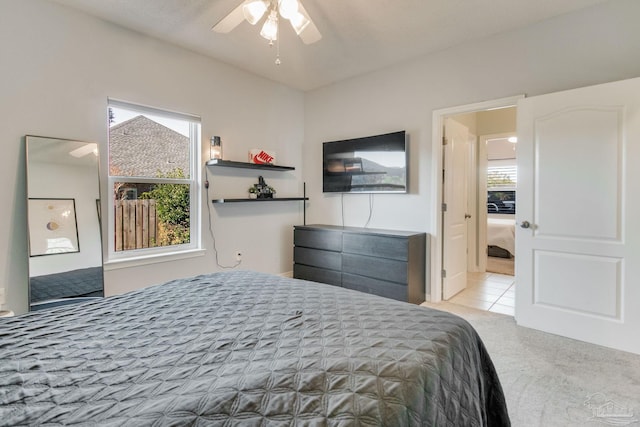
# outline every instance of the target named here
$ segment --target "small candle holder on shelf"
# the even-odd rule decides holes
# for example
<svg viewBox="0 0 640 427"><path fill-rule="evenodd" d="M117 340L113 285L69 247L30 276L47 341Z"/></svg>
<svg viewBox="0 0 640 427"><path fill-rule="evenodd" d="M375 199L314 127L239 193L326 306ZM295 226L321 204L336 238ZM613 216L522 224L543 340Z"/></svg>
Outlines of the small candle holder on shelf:
<svg viewBox="0 0 640 427"><path fill-rule="evenodd" d="M222 155L221 138L218 136L214 136L211 138L210 153L210 157L212 160L215 159L222 159Z"/></svg>

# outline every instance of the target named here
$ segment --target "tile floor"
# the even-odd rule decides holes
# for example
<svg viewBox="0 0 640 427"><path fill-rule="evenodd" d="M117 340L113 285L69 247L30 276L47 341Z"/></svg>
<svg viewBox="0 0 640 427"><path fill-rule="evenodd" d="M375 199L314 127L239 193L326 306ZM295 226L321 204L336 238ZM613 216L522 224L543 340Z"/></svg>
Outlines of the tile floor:
<svg viewBox="0 0 640 427"><path fill-rule="evenodd" d="M468 273L467 288L450 299L449 302L456 304L474 308L514 316L515 294L515 287L514 276L488 272L484 273Z"/></svg>

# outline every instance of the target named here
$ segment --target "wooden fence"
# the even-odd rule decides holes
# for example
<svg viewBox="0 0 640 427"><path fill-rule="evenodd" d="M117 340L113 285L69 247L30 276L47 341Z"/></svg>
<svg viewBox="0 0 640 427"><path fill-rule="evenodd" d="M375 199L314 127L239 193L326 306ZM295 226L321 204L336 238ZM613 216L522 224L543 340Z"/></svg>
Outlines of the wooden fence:
<svg viewBox="0 0 640 427"><path fill-rule="evenodd" d="M139 200L117 200L115 206L115 250L118 251L153 247L157 246L157 238L156 201L147 199Z"/></svg>

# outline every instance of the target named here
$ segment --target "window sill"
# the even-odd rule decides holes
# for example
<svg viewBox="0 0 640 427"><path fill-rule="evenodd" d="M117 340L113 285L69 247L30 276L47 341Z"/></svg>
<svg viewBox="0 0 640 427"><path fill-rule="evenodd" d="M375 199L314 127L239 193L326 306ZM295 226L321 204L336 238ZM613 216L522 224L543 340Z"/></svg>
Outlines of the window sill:
<svg viewBox="0 0 640 427"><path fill-rule="evenodd" d="M148 265L150 264L163 263L169 261L199 257L205 255L206 251L205 249L193 249L177 252L157 254L134 257L129 257L125 259L110 260L104 263L103 267L105 271Z"/></svg>

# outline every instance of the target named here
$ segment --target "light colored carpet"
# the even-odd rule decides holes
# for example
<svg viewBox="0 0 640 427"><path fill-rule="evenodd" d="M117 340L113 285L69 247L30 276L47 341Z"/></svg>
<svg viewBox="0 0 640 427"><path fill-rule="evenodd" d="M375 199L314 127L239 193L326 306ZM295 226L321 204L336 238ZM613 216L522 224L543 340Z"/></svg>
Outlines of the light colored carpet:
<svg viewBox="0 0 640 427"><path fill-rule="evenodd" d="M497 370L505 394L512 425L516 427L573 427L617 425L640 426L640 356L614 350L517 326L513 317L479 310L444 302L440 304L423 303L423 305L459 315L471 323L478 332L486 346ZM610 414L617 411L617 418Z"/></svg>
<svg viewBox="0 0 640 427"><path fill-rule="evenodd" d="M494 257L487 257L487 264L486 271L496 273L510 275L514 276L514 263L515 259L513 258L508 259L504 258Z"/></svg>

